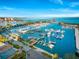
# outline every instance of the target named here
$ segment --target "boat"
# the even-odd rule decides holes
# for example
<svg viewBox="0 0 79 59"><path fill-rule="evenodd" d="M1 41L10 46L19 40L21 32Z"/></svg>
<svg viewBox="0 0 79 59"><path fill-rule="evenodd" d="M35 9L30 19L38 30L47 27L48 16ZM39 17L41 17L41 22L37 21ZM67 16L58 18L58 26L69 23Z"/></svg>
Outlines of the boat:
<svg viewBox="0 0 79 59"><path fill-rule="evenodd" d="M65 38L64 37L63 33L60 38L63 39L61 38Z"/></svg>
<svg viewBox="0 0 79 59"><path fill-rule="evenodd" d="M64 33L66 31L62 30L61 33Z"/></svg>
<svg viewBox="0 0 79 59"><path fill-rule="evenodd" d="M61 29L57 30L54 32L58 32L58 33L62 31L60 30Z"/></svg>
<svg viewBox="0 0 79 59"><path fill-rule="evenodd" d="M48 47L52 49L53 47L54 49L54 45L52 44L48 44Z"/></svg>
<svg viewBox="0 0 79 59"><path fill-rule="evenodd" d="M51 34L50 30L47 34L47 35L49 38Z"/></svg>
<svg viewBox="0 0 79 59"><path fill-rule="evenodd" d="M39 34L42 36L43 36L47 35L44 33Z"/></svg>
<svg viewBox="0 0 79 59"><path fill-rule="evenodd" d="M27 32L29 30L20 29L18 32L23 34Z"/></svg>
<svg viewBox="0 0 79 59"><path fill-rule="evenodd" d="M43 41L39 41L39 44L43 44Z"/></svg>
<svg viewBox="0 0 79 59"><path fill-rule="evenodd" d="M47 29L45 29L45 31L50 31Z"/></svg>
<svg viewBox="0 0 79 59"><path fill-rule="evenodd" d="M55 35L55 38L59 38L59 36L57 35Z"/></svg>
<svg viewBox="0 0 79 59"><path fill-rule="evenodd" d="M41 42L39 41L36 43L39 44Z"/></svg>
<svg viewBox="0 0 79 59"><path fill-rule="evenodd" d="M46 46L46 43L44 43L43 46Z"/></svg>
<svg viewBox="0 0 79 59"><path fill-rule="evenodd" d="M55 36L54 32L52 35L53 36Z"/></svg>
<svg viewBox="0 0 79 59"><path fill-rule="evenodd" d="M55 31L53 30L55 29L50 29L51 32Z"/></svg>
<svg viewBox="0 0 79 59"><path fill-rule="evenodd" d="M57 42L51 41L49 41L49 44L55 44Z"/></svg>

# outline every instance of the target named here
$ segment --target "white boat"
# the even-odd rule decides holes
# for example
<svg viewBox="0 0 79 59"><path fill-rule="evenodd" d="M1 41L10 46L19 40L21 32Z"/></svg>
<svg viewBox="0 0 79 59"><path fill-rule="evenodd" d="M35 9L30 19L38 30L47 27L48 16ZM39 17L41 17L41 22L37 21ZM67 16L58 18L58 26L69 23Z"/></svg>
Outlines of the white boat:
<svg viewBox="0 0 79 59"><path fill-rule="evenodd" d="M52 35L53 36L55 36L54 32Z"/></svg>
<svg viewBox="0 0 79 59"><path fill-rule="evenodd" d="M55 32L60 32L62 30L58 29L60 30L56 30Z"/></svg>
<svg viewBox="0 0 79 59"><path fill-rule="evenodd" d="M55 29L50 29L51 32L55 31L53 30Z"/></svg>
<svg viewBox="0 0 79 59"><path fill-rule="evenodd" d="M48 44L48 47L52 49L53 47L54 49L54 45L52 44Z"/></svg>
<svg viewBox="0 0 79 59"><path fill-rule="evenodd" d="M47 29L45 29L45 31L50 31Z"/></svg>
<svg viewBox="0 0 79 59"><path fill-rule="evenodd" d="M43 44L43 41L40 41L40 44Z"/></svg>
<svg viewBox="0 0 79 59"><path fill-rule="evenodd" d="M62 30L61 33L64 33L66 31Z"/></svg>
<svg viewBox="0 0 79 59"><path fill-rule="evenodd" d="M44 43L43 46L46 46L46 43Z"/></svg>
<svg viewBox="0 0 79 59"><path fill-rule="evenodd" d="M23 34L27 32L28 30L27 30L22 29L18 30L18 32Z"/></svg>
<svg viewBox="0 0 79 59"><path fill-rule="evenodd" d="M56 36L56 38L59 38L59 36Z"/></svg>
<svg viewBox="0 0 79 59"><path fill-rule="evenodd" d="M28 39L30 39L35 38L33 36L29 36Z"/></svg>
<svg viewBox="0 0 79 59"><path fill-rule="evenodd" d="M51 32L48 32L47 35L49 38L51 34Z"/></svg>
<svg viewBox="0 0 79 59"><path fill-rule="evenodd" d="M64 38L64 34L62 34L60 38L62 38L60 39Z"/></svg>
<svg viewBox="0 0 79 59"><path fill-rule="evenodd" d="M51 41L49 41L49 44L55 44L57 42Z"/></svg>
<svg viewBox="0 0 79 59"><path fill-rule="evenodd" d="M31 27L27 27L25 28L29 30L30 28Z"/></svg>

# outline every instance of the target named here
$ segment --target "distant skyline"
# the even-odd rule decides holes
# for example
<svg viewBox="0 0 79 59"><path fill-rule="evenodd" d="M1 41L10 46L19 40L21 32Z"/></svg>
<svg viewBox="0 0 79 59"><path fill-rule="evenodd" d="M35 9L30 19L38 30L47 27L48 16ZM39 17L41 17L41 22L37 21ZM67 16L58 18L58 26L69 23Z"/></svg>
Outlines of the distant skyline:
<svg viewBox="0 0 79 59"><path fill-rule="evenodd" d="M0 0L0 17L54 17L52 16L56 17L54 16L59 17L66 17L66 16L70 17L74 17L79 16L79 0Z"/></svg>

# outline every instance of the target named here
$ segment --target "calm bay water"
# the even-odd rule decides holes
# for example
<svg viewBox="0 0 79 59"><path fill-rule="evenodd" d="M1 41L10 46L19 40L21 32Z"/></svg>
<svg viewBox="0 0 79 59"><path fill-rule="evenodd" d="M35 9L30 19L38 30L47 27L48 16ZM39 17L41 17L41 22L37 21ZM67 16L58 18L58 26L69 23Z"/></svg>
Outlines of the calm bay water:
<svg viewBox="0 0 79 59"><path fill-rule="evenodd" d="M53 20L54 19L59 22L63 22L70 23L79 24L79 17L54 17L50 18L21 18L21 20L24 20L32 22L38 21L42 20L40 21L47 20Z"/></svg>
<svg viewBox="0 0 79 59"><path fill-rule="evenodd" d="M65 37L64 38L60 40L55 38L51 36L50 38L52 38L49 40L54 41L56 41L55 47L51 49L46 46L44 46L40 44L36 44L35 46L37 46L37 47L42 49L50 53L56 53L60 55L61 56L62 56L67 53L74 53L76 50L75 37L75 30L73 29L63 29L65 31L64 35ZM64 18L56 18L54 19L58 22L64 22L68 23L79 24L79 18L78 17L72 18L74 17L70 18L66 18L68 17ZM51 24L45 27L40 28L41 31L44 31L46 29L52 29L50 28L55 29L61 29L62 30L62 26L61 26L57 24ZM20 36L24 39L26 39L30 36L37 37L39 38L39 36L40 38L39 33L35 32L34 34L29 34L25 33L27 34L23 34ZM53 18L48 18L51 20L53 20ZM45 39L48 40L47 36ZM35 20L30 20L33 21L37 21ZM40 20L39 18L38 20ZM27 21L27 20L26 19L26 21Z"/></svg>

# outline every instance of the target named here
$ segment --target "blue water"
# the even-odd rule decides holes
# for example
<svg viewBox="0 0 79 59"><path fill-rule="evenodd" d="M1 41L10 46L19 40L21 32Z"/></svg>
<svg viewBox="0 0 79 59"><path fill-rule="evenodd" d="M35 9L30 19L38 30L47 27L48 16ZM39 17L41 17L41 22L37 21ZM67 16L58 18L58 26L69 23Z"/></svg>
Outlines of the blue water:
<svg viewBox="0 0 79 59"><path fill-rule="evenodd" d="M60 40L61 39L57 39L51 36L51 40L50 38L51 41L56 41L55 47L52 49L49 48L45 46L39 45L41 44L36 44L36 46L40 48L45 50L46 51L50 53L56 53L60 55L58 56L62 56L67 53L74 53L75 51L75 38L74 29L62 29L65 30L65 34L64 32L65 37L64 38ZM48 28L61 29L61 26L56 24L52 25L54 24L51 24L46 27ZM47 37L47 39L48 39L48 38Z"/></svg>
<svg viewBox="0 0 79 59"><path fill-rule="evenodd" d="M49 25L45 27L39 28L39 30L44 31L46 29L52 29L50 28L54 29L58 29L63 30L65 31L64 36L66 36L62 39L61 40L56 38L52 36L50 38L51 41L56 41L55 47L51 49L49 47L41 45L42 44L35 44L36 47L37 45L37 47L42 49L48 52L54 54L52 53L56 53L60 55L58 56L62 56L67 53L74 53L76 49L75 44L76 46L75 41L75 33L74 29L62 29L62 26L61 26L57 24L49 24ZM29 34L25 33L26 34L21 34L21 38L26 39L24 40L28 39L29 35L30 36L38 38L42 36L38 35L41 33L35 32L33 34ZM48 41L48 37L45 37L46 41Z"/></svg>
<svg viewBox="0 0 79 59"><path fill-rule="evenodd" d="M65 17L61 18L56 18L56 21L61 22L71 23L75 24L79 24L79 17Z"/></svg>
<svg viewBox="0 0 79 59"><path fill-rule="evenodd" d="M48 52L54 54L52 53L56 53L60 55L58 56L62 56L67 53L74 53L76 49L75 38L75 30L73 29L63 29L65 31L64 35L65 37L64 38L60 40L61 39L57 39L51 36L51 40L50 38L51 41L56 41L55 47L51 49L46 46L42 46L41 44L37 44L34 46L38 46L37 47L42 49ZM56 18L56 21L61 22L71 23L75 24L79 24L79 18L75 18L71 17L73 18ZM61 26L57 24L49 24L49 25L45 27L39 28L39 30L44 31L46 29L52 29L50 28L57 29L61 29L62 30L62 26ZM39 38L39 36L40 38L39 33L35 32L34 34L30 34L24 33L26 34L21 34L21 37L26 40L26 38L27 40L29 36L31 36ZM47 39L49 38L45 37L46 40L49 40ZM34 20L33 19L33 21L34 21Z"/></svg>
<svg viewBox="0 0 79 59"><path fill-rule="evenodd" d="M30 18L22 18L20 19L25 20L29 22L33 22L43 20L53 20L54 19L59 22L64 22L68 23L79 24L79 17L55 17L57 18L51 17L53 18L40 18L42 19L38 18L34 18L36 19Z"/></svg>

